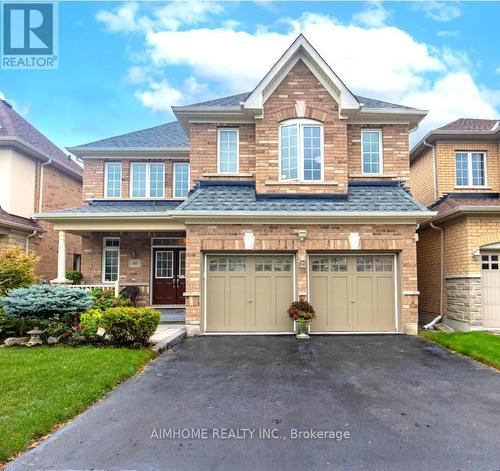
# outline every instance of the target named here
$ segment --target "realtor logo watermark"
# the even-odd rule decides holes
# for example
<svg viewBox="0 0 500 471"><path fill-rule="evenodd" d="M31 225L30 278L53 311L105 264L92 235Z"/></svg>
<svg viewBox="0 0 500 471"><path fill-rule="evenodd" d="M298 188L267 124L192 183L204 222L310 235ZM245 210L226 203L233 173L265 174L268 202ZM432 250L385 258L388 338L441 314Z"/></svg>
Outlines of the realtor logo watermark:
<svg viewBox="0 0 500 471"><path fill-rule="evenodd" d="M1 69L58 69L58 11L56 3L39 2L35 3L20 2L14 3L4 1L1 5L2 16L1 21L2 32L1 37Z"/></svg>

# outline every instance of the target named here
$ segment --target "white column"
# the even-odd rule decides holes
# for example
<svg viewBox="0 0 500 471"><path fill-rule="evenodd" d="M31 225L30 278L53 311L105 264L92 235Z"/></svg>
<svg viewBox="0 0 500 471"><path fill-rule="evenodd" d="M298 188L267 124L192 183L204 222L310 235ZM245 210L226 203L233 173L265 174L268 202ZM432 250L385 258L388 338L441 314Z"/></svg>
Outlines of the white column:
<svg viewBox="0 0 500 471"><path fill-rule="evenodd" d="M57 278L51 282L58 283L65 283L69 281L65 278L66 266L66 232L61 230L57 232L59 233L58 251L57 277Z"/></svg>

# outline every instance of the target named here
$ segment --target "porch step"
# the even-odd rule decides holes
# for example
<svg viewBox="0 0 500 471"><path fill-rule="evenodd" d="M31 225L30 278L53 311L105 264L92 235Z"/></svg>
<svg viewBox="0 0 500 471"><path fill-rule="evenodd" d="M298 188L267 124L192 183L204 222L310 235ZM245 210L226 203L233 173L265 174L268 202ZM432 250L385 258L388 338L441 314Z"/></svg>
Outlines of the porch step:
<svg viewBox="0 0 500 471"><path fill-rule="evenodd" d="M160 322L161 324L175 322L180 322L185 323L185 309L179 308L155 308L160 311L161 315Z"/></svg>
<svg viewBox="0 0 500 471"><path fill-rule="evenodd" d="M182 327L167 326L165 325L159 325L157 329L153 335L150 339L150 341L153 345L152 350L158 353L161 353L166 350L170 348L176 344L182 341L186 335L186 328L182 326Z"/></svg>

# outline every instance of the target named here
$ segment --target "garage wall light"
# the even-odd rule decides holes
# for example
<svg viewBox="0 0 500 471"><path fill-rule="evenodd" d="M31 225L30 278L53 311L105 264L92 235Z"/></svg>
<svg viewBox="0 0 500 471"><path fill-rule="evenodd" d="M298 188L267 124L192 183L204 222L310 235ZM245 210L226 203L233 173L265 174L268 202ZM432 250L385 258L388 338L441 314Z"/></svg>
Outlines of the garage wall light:
<svg viewBox="0 0 500 471"><path fill-rule="evenodd" d="M475 261L480 261L481 259L481 254L479 250L476 250L472 252L472 256Z"/></svg>
<svg viewBox="0 0 500 471"><path fill-rule="evenodd" d="M301 256L299 259L299 267L302 268L306 268L306 260L305 256Z"/></svg>
<svg viewBox="0 0 500 471"><path fill-rule="evenodd" d="M307 231L305 230L299 230L297 233L300 241L304 241L306 239L307 235Z"/></svg>

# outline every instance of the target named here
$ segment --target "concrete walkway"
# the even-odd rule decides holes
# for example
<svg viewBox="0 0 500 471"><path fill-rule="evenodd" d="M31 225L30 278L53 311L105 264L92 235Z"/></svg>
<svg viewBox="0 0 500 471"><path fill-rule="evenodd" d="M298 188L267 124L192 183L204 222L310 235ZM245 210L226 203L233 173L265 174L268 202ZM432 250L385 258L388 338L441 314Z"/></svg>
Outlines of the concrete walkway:
<svg viewBox="0 0 500 471"><path fill-rule="evenodd" d="M153 335L150 339L150 343L153 344L152 350L160 353L169 348L182 341L186 334L186 327L177 325L160 324Z"/></svg>

